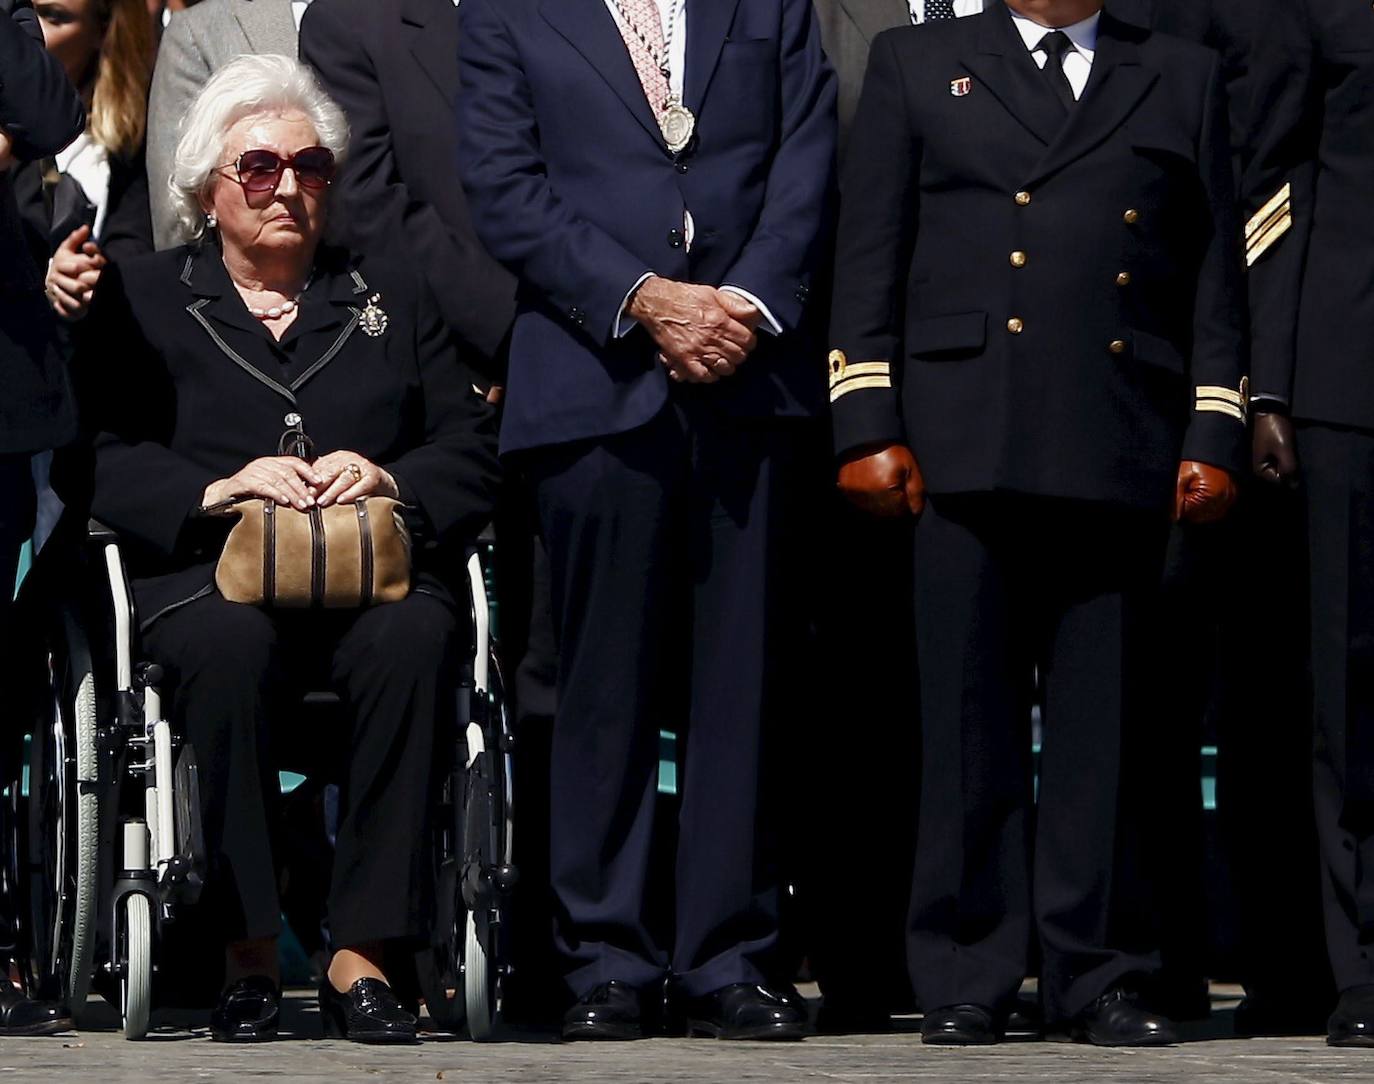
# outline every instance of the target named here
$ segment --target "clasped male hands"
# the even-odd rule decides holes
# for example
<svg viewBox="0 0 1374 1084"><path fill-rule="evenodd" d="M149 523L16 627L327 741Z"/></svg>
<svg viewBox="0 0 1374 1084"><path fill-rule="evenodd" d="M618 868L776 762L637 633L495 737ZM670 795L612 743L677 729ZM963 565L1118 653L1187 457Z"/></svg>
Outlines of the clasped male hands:
<svg viewBox="0 0 1374 1084"><path fill-rule="evenodd" d="M655 276L646 280L633 295L626 313L646 329L659 348L659 359L675 382L712 384L735 373L757 346L757 326L762 316L757 307L738 295L714 287L678 282Z"/></svg>

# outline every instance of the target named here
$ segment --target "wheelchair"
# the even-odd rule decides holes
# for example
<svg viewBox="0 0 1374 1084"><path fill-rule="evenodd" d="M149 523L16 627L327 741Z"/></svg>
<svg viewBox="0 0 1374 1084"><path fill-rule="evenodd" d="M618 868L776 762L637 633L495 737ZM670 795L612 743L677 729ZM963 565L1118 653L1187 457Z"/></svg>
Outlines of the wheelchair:
<svg viewBox="0 0 1374 1084"><path fill-rule="evenodd" d="M17 615L35 633L24 654L41 672L23 762L7 767L0 830L10 858L0 876L6 918L0 929L30 995L69 1004L79 1025L90 1020L87 1002L93 988L118 1009L125 1038L147 1037L158 997L164 933L200 897L205 867L195 751L164 716L161 666L138 659L138 619L117 535L93 521L82 538L67 541L24 586ZM416 968L421 993L435 1027L490 1039L498 1025L505 965L508 898L517 880L512 851L512 735L492 624L487 568L493 544L486 537L463 554L476 647L456 687L459 725L453 739L453 767L442 783L432 848L436 887L436 923Z"/></svg>

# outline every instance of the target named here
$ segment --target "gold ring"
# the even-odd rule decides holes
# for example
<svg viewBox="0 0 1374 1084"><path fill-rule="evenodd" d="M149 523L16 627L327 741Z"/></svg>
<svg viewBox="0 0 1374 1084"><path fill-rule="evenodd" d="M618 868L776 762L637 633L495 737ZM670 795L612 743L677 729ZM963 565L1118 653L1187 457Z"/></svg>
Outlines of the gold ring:
<svg viewBox="0 0 1374 1084"><path fill-rule="evenodd" d="M363 473L358 464L354 463L350 463L346 465L345 469L352 477L355 483L361 481Z"/></svg>

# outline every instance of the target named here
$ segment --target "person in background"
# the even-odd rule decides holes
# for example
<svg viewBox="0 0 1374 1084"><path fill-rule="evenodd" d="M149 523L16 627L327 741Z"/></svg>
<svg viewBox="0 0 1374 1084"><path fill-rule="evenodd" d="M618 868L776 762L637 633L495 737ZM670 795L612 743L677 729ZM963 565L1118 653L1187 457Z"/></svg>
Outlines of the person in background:
<svg viewBox="0 0 1374 1084"><path fill-rule="evenodd" d="M180 244L174 195L169 187L175 149L183 120L193 101L213 73L240 54L276 54L297 57L299 24L310 0L203 0L173 11L162 36L149 99L147 161L154 243L159 250Z"/></svg>
<svg viewBox="0 0 1374 1084"><path fill-rule="evenodd" d="M30 464L33 453L64 444L74 436L76 425L64 367L52 333L52 316L43 294L42 270L35 266L25 240L12 186L14 171L20 164L58 153L82 132L86 120L80 99L57 59L43 49L43 35L29 0L0 0L0 388L0 592L0 659L10 658L10 612L20 550L32 530L34 501ZM69 1009L64 1006L29 1001L14 984L0 979L0 1035L47 1034L72 1027ZM11 743L18 735L3 735L3 751L6 758L19 755Z"/></svg>

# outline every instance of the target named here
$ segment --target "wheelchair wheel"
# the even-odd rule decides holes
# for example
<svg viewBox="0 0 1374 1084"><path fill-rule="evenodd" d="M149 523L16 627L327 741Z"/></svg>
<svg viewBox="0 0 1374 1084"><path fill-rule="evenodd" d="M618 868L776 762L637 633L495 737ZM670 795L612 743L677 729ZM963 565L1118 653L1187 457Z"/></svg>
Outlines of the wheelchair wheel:
<svg viewBox="0 0 1374 1084"><path fill-rule="evenodd" d="M494 1033L498 1008L498 969L488 948L490 939L489 935L484 936L490 928L485 914L469 911L466 915L464 946L464 996L469 1034L476 1041L490 1040Z"/></svg>
<svg viewBox="0 0 1374 1084"><path fill-rule="evenodd" d="M152 1000L152 965L153 945L151 900L137 891L124 896L121 906L122 941L124 968L120 981L120 1006L125 1039L141 1039L147 1036L150 1027Z"/></svg>
<svg viewBox="0 0 1374 1084"><path fill-rule="evenodd" d="M31 737L29 754L28 835L31 960L39 996L68 1004L79 1021L90 990L95 942L98 898L100 801L97 789L97 706L94 673L87 641L73 613L65 608L47 646L51 711Z"/></svg>

